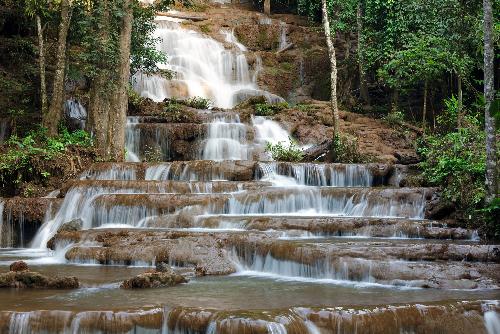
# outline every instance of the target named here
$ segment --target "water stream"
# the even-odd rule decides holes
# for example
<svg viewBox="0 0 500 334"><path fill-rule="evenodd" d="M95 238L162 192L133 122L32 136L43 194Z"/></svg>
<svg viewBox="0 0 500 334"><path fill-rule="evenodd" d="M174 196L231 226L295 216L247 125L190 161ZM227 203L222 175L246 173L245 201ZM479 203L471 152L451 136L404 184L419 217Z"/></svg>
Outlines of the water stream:
<svg viewBox="0 0 500 334"><path fill-rule="evenodd" d="M291 134L283 125L268 117L241 117L235 112L203 110L206 121L196 125L202 134L189 143L195 153L192 161L172 161L171 130L163 123L146 123L142 117L128 116L126 131L127 163L102 163L91 166L67 189L61 189L64 198L55 212L50 208L29 249L6 249L14 245L4 242L11 225L0 199L0 269L6 269L13 260L23 259L43 274L78 275L83 286L75 291L49 290L0 291L1 307L14 312L0 312L0 332L17 333L59 332L185 333L378 333L384 331L398 333L455 332L454 321L462 334L474 329L479 333L496 334L500 332L498 289L491 280L480 278L487 263L476 259L487 246L471 242L471 231L426 220L426 208L433 189L398 187L404 172L397 167L380 164L340 164L277 162L264 152L265 143L292 145ZM229 28L220 31L226 45L205 35L182 27L178 20L157 20L155 36L162 38L158 48L169 55L169 63L160 67L174 72L174 80L138 74L134 78L134 90L158 102L170 97L183 98L199 96L211 99L216 107L230 108L248 96L262 95L272 102L282 99L258 88L256 77L263 64L258 56L252 68L247 61L247 49ZM165 261L192 274L190 283L165 289L127 290L119 288L120 282L141 272L158 261L155 247L162 247L178 239L178 244L159 253L167 254ZM75 219L79 219L87 239L60 241L52 252L46 245L63 225ZM137 231L142 237L126 244L125 258L114 259L113 255L123 250L109 242L91 238L93 232L114 232L119 229L132 241ZM230 275L198 277L193 274L207 263L186 260L191 253L199 257L212 256L207 262L224 260ZM91 257L67 257L69 250L94 250L109 257L104 260ZM288 48L288 26L281 23L279 50ZM146 162L146 146L159 152L159 162ZM155 240L154 233L173 233L174 237ZM272 24L273 20L259 15L259 24ZM203 244L204 236L215 240L209 249ZM147 258L140 257L142 248L147 249ZM464 254L462 262L454 259Z"/></svg>

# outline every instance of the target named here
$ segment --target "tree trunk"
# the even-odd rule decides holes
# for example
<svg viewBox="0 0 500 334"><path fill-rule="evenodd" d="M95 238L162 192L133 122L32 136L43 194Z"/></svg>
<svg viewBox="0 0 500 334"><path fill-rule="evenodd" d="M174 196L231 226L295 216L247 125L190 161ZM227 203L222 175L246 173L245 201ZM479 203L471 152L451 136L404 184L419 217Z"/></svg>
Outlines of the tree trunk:
<svg viewBox="0 0 500 334"><path fill-rule="evenodd" d="M491 203L496 196L496 176L497 169L496 153L497 155L495 121L491 112L495 94L494 87L494 48L492 39L493 31L493 25L492 4L491 0L483 0L484 22L484 84L485 106L485 121L486 143L486 171L485 175L486 195L486 203Z"/></svg>
<svg viewBox="0 0 500 334"><path fill-rule="evenodd" d="M53 85L53 89L51 101L46 121L44 125L48 130L49 135L56 135L58 124L61 118L64 100L64 88L66 59L66 48L67 38L71 15L70 0L61 0L61 21L59 27L56 67Z"/></svg>
<svg viewBox="0 0 500 334"><path fill-rule="evenodd" d="M46 82L45 59L45 48L44 43L43 30L41 22L41 18L38 14L36 17L38 39L39 49L39 60L40 82L40 97L41 101L42 121L44 123L46 123L47 114L48 108L48 104L46 86Z"/></svg>
<svg viewBox="0 0 500 334"><path fill-rule="evenodd" d="M271 13L271 5L270 0L264 0L264 12L266 15L270 15Z"/></svg>
<svg viewBox="0 0 500 334"><path fill-rule="evenodd" d="M427 104L427 98L428 86L428 82L429 81L425 80L424 89L423 103L422 116L422 127L425 131L426 126L426 122Z"/></svg>
<svg viewBox="0 0 500 334"><path fill-rule="evenodd" d="M111 79L109 75L109 69L106 68L106 62L97 64L99 70L97 75L92 81L90 91L89 114L90 120L89 124L94 135L94 140L97 153L100 158L104 160L109 160L110 153L109 150L108 133L109 113L111 106L110 101L113 95L109 86ZM100 29L96 35L99 36L99 44L104 47L109 41L109 14L108 1L104 0L100 4L102 7L102 13Z"/></svg>
<svg viewBox="0 0 500 334"><path fill-rule="evenodd" d="M399 92L397 88L394 88L392 92L391 103L391 112L397 112L399 107Z"/></svg>
<svg viewBox="0 0 500 334"><path fill-rule="evenodd" d="M333 138L336 139L339 134L339 114L337 98L337 71L336 56L336 52L331 36L330 26L329 22L327 5L326 0L322 0L322 9L323 23L330 61L331 69L331 105L333 120L334 129L334 133Z"/></svg>
<svg viewBox="0 0 500 334"><path fill-rule="evenodd" d="M362 10L361 3L358 3L357 12L357 42L358 64L359 75L360 87L360 95L361 99L366 105L370 105L370 100L367 86L366 77L364 70L364 61L362 53L362 41L361 43L362 35L362 18L363 14Z"/></svg>
<svg viewBox="0 0 500 334"><path fill-rule="evenodd" d="M462 79L460 74L458 74L457 81L458 104L457 117L457 124L459 128L462 127L463 111L463 102L462 83Z"/></svg>
<svg viewBox="0 0 500 334"><path fill-rule="evenodd" d="M125 16L123 16L120 37L120 58L118 79L115 97L114 98L114 105L109 114L109 133L110 155L112 160L119 161L124 161L125 139L125 133L126 119L128 107L128 89L130 73L130 54L133 14L131 4L131 0L124 0L123 3Z"/></svg>

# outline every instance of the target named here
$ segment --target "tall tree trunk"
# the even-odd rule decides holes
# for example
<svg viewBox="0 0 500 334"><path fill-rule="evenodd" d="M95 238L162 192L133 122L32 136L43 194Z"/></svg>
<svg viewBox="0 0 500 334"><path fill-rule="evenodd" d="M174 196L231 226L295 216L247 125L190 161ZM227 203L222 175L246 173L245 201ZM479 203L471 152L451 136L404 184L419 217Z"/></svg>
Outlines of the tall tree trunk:
<svg viewBox="0 0 500 334"><path fill-rule="evenodd" d="M53 89L51 101L44 126L48 128L49 135L56 135L58 124L61 118L63 109L65 72L66 62L66 50L67 38L71 15L70 0L61 0L61 21L59 27L56 67L53 85Z"/></svg>
<svg viewBox="0 0 500 334"><path fill-rule="evenodd" d="M133 16L131 0L123 0L124 13L120 35L120 58L118 78L116 93L114 99L114 105L109 114L109 133L110 155L112 160L119 161L123 161L124 159L126 118L128 109L128 89L130 73L130 56L131 40Z"/></svg>
<svg viewBox="0 0 500 334"><path fill-rule="evenodd" d="M458 74L457 79L458 106L457 115L457 124L459 128L462 127L463 113L463 101L462 82L462 78L460 74Z"/></svg>
<svg viewBox="0 0 500 334"><path fill-rule="evenodd" d="M328 54L330 59L331 73L331 106L333 119L334 131L334 140L338 137L339 133L339 114L337 98L337 72L336 55L336 51L332 40L328 15L328 10L326 0L322 0L322 15L323 23L328 50Z"/></svg>
<svg viewBox="0 0 500 334"><path fill-rule="evenodd" d="M91 81L89 109L90 124L94 137L95 146L98 156L105 161L110 159L108 131L109 115L111 107L110 101L113 96L109 85L111 80L105 59L104 59L101 63L97 64L99 70L97 76ZM109 9L107 0L103 0L99 4L101 7L102 13L100 29L97 33L99 37L99 44L104 47L109 41Z"/></svg>
<svg viewBox="0 0 500 334"><path fill-rule="evenodd" d="M426 125L426 120L427 106L427 102L428 84L428 80L425 80L424 89L423 103L422 116L422 127L425 131Z"/></svg>
<svg viewBox="0 0 500 334"><path fill-rule="evenodd" d="M366 105L370 105L370 101L366 79L366 75L364 69L364 59L362 53L362 28L363 30L362 21L363 12L362 10L361 3L358 3L357 12L357 42L358 64L359 75L360 89L360 95L361 99Z"/></svg>
<svg viewBox="0 0 500 334"><path fill-rule="evenodd" d="M40 97L41 101L42 121L43 123L47 123L46 122L48 107L48 103L46 87L46 82L45 59L45 48L44 43L43 30L40 16L37 14L36 18L39 49L39 60L40 82Z"/></svg>
<svg viewBox="0 0 500 334"><path fill-rule="evenodd" d="M490 204L497 195L496 190L497 156L495 121L491 112L495 94L494 87L494 48L492 39L493 31L493 25L492 4L491 0L483 0L484 22L484 84L485 106L485 121L486 143L486 171L485 175L486 193L486 202Z"/></svg>
<svg viewBox="0 0 500 334"><path fill-rule="evenodd" d="M266 15L270 15L271 13L271 4L270 0L264 0L264 12Z"/></svg>

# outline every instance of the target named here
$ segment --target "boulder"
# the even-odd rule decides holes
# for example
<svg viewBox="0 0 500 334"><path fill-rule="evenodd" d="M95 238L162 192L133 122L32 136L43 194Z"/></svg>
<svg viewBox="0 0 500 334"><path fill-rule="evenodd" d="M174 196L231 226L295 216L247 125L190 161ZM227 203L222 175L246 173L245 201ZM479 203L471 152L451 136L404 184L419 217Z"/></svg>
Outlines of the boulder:
<svg viewBox="0 0 500 334"><path fill-rule="evenodd" d="M63 224L57 231L57 233L66 232L73 232L80 231L82 228L83 222L82 220L78 218Z"/></svg>
<svg viewBox="0 0 500 334"><path fill-rule="evenodd" d="M25 271L29 270L29 268L25 261L16 261L11 264L9 269L10 269L11 272L18 272Z"/></svg>
<svg viewBox="0 0 500 334"><path fill-rule="evenodd" d="M27 270L22 271L11 271L6 273L0 274L0 288L22 288L55 289L75 289L79 287L79 282L77 278L72 276L68 277L48 277L36 272L34 272Z"/></svg>
<svg viewBox="0 0 500 334"><path fill-rule="evenodd" d="M130 279L126 280L121 284L121 288L127 289L146 288L171 287L182 283L187 283L188 281L185 277L176 273L171 267L164 263L159 263L156 267L157 269L152 271L146 272Z"/></svg>

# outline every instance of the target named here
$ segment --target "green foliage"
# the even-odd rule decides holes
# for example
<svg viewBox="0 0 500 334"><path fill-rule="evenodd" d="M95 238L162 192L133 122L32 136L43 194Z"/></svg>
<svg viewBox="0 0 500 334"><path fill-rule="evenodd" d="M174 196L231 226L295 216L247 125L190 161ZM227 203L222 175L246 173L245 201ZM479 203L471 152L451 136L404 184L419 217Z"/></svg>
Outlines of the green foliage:
<svg viewBox="0 0 500 334"><path fill-rule="evenodd" d="M274 144L267 142L265 148L266 152L270 153L273 159L277 161L298 162L302 160L304 156L303 152L294 140L290 138L290 144L288 146L281 142Z"/></svg>
<svg viewBox="0 0 500 334"><path fill-rule="evenodd" d="M3 152L0 156L0 184L6 188L17 187L23 182L28 182L33 180L44 181L51 175L48 171L41 169L42 163L39 161L48 161L64 154L69 146L89 147L93 145L89 134L83 130L79 130L71 133L65 128L60 129L59 135L55 137L48 137L46 129L41 128L37 130L29 132L25 137L11 136L9 140L3 145Z"/></svg>
<svg viewBox="0 0 500 334"><path fill-rule="evenodd" d="M128 91L128 98L129 104L130 104L135 107L137 107L141 104L144 99L144 98L139 95L132 87L129 87L127 93Z"/></svg>
<svg viewBox="0 0 500 334"><path fill-rule="evenodd" d="M185 101L184 102L185 105L196 109L208 109L212 106L212 102L208 99L201 97L193 97L191 98L190 98Z"/></svg>
<svg viewBox="0 0 500 334"><path fill-rule="evenodd" d="M485 152L485 134L478 125L470 121L468 127L458 129L453 132L425 137L419 144L418 153L425 159L420 165L425 180L429 185L443 187L443 199L455 205L464 218L474 214L475 209L479 208L484 198Z"/></svg>
<svg viewBox="0 0 500 334"><path fill-rule="evenodd" d="M361 154L359 150L359 146L356 137L343 133L341 133L334 138L331 149L331 152L334 162L341 163L364 163L368 162L368 158Z"/></svg>
<svg viewBox="0 0 500 334"><path fill-rule="evenodd" d="M391 111L386 115L382 118L391 125L398 125L404 122L405 117L403 112L399 111Z"/></svg>
<svg viewBox="0 0 500 334"><path fill-rule="evenodd" d="M500 215L500 197L496 197L491 203L484 208L477 211L477 212L481 217L484 222L483 230L488 236L496 239L500 239L500 222L498 218Z"/></svg>
<svg viewBox="0 0 500 334"><path fill-rule="evenodd" d="M256 117L257 116L272 116L277 113L286 109L289 108L289 107L288 103L284 102L280 103L271 104L267 103L259 103L254 105L254 109Z"/></svg>

